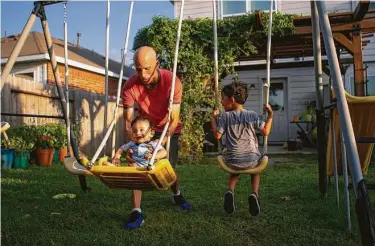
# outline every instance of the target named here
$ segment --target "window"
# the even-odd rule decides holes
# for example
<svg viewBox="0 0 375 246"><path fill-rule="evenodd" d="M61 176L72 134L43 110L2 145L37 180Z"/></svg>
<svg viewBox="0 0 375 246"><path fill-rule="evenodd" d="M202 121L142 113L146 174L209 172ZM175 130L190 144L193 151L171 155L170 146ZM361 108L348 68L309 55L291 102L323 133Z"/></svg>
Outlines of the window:
<svg viewBox="0 0 375 246"><path fill-rule="evenodd" d="M284 92L283 83L271 83L269 90L269 103L272 108L273 111L280 111L278 112L284 111Z"/></svg>
<svg viewBox="0 0 375 246"><path fill-rule="evenodd" d="M270 5L270 0L247 0L237 1L227 0L223 0L222 3L222 16L225 17L237 15L245 14L248 12L250 12L258 10L265 11L269 11ZM276 11L276 0L272 0L273 2L273 10Z"/></svg>
<svg viewBox="0 0 375 246"><path fill-rule="evenodd" d="M32 72L28 73L15 73L14 76L18 78L24 78L22 79L32 80L33 82L34 78L34 73Z"/></svg>
<svg viewBox="0 0 375 246"><path fill-rule="evenodd" d="M375 96L375 76L367 76L367 83L365 85L365 95L368 96ZM354 77L350 77L350 83L352 87L351 91L354 96L355 93L355 88Z"/></svg>
<svg viewBox="0 0 375 246"><path fill-rule="evenodd" d="M367 77L366 90L366 95L369 96L375 96L375 76L369 76Z"/></svg>
<svg viewBox="0 0 375 246"><path fill-rule="evenodd" d="M247 5L246 1L226 1L224 0L223 3L223 16L233 15L240 14L245 14L247 9Z"/></svg>

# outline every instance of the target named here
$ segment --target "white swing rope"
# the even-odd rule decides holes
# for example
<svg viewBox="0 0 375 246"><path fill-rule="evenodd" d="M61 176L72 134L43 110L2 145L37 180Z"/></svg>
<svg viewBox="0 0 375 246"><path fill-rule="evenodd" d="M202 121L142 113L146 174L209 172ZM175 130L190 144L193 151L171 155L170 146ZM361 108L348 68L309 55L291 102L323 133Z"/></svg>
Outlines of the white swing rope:
<svg viewBox="0 0 375 246"><path fill-rule="evenodd" d="M267 104L269 103L269 99L270 79L270 70L271 50L271 46L272 26L272 21L273 7L274 1L272 0L270 2L269 21L268 31L267 50L267 56L266 60L267 72L267 79L263 86L265 89L265 104ZM263 155L266 155L268 150L268 136L264 136L264 142Z"/></svg>
<svg viewBox="0 0 375 246"><path fill-rule="evenodd" d="M105 48L105 89L104 108L104 120L103 130L104 132L107 128L108 108L108 89L109 85L108 84L109 60L109 44L110 24L110 0L107 0L107 4L106 23L106 29Z"/></svg>
<svg viewBox="0 0 375 246"><path fill-rule="evenodd" d="M169 100L168 113L168 120L164 128L157 145L153 153L148 165L149 170L152 166L154 162L157 152L161 145L162 141L164 138L166 134L170 124L171 118L173 101L175 88L176 76L177 71L178 55L180 39L181 35L181 31L183 16L184 0L182 0L181 3L177 34L175 50L173 70L172 83ZM168 136L166 148L168 155L168 160L169 158L170 140L170 136Z"/></svg>
<svg viewBox="0 0 375 246"><path fill-rule="evenodd" d="M218 57L217 30L217 17L216 0L213 0L213 24L214 44L214 68L215 82L214 87L215 85L215 109L218 109L219 105L219 89L218 82L219 78L218 71Z"/></svg>
<svg viewBox="0 0 375 246"><path fill-rule="evenodd" d="M134 0L130 1L130 7L128 19L127 28L125 39L125 42L122 56L121 67L118 83L117 96L116 105L114 111L114 117L110 125L107 130L105 135L100 145L94 155L88 166L90 168L97 159L105 145L113 129L116 124L117 114L118 109L120 100L121 88L123 77L123 69L125 64L125 60L128 48L129 36L132 17L134 2Z"/></svg>
<svg viewBox="0 0 375 246"><path fill-rule="evenodd" d="M214 84L214 88L215 104L214 108L219 110L219 85L218 64L218 55L217 26L217 15L216 0L212 0L213 6L213 25L214 45L214 80L215 78ZM217 140L219 153L221 153L222 149L221 143L220 140Z"/></svg>
<svg viewBox="0 0 375 246"><path fill-rule="evenodd" d="M67 156L70 157L70 145L71 147L70 138L71 140L70 131L71 126L70 121L70 112L69 91L68 87L69 81L68 77L69 77L68 55L68 39L67 28L68 30L67 23L67 2L64 2L63 6L64 8L64 49L65 69L65 86L66 106L66 118L67 138Z"/></svg>

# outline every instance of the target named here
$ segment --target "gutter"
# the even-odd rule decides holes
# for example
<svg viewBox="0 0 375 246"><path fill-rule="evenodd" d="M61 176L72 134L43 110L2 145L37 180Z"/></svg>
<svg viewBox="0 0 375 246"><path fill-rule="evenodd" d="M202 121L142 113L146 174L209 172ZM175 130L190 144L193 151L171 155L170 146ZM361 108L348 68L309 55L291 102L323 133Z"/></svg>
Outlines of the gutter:
<svg viewBox="0 0 375 246"><path fill-rule="evenodd" d="M311 57L297 58L286 58L274 59L273 62L274 64L287 63L298 63L310 61L314 61L314 57L312 55ZM236 66L242 66L261 65L266 64L266 60L258 60L256 61L250 61L234 62L233 65ZM340 56L340 59L351 58L353 57L349 54L344 54ZM327 56L322 56L322 60L327 60Z"/></svg>
<svg viewBox="0 0 375 246"><path fill-rule="evenodd" d="M105 69L92 66L83 63L68 59L68 65L74 67L84 69L84 70L100 74L105 75ZM16 58L16 62L28 62L37 61L50 60L48 53L43 53L45 54L34 55L24 56L20 56ZM66 64L65 63L65 58L56 56L56 59L58 63ZM108 71L108 75L112 77L119 78L119 74L115 73L111 71ZM8 58L2 58L1 60L1 64L5 64L8 60ZM123 79L129 79L129 77L123 75Z"/></svg>

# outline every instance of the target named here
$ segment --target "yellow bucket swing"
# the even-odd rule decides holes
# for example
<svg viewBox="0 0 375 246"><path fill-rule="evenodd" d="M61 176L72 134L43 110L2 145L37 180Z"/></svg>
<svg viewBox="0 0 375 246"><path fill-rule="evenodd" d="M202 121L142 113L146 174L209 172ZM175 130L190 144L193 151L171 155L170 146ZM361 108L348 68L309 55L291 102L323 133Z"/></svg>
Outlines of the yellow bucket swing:
<svg viewBox="0 0 375 246"><path fill-rule="evenodd" d="M267 155L267 148L268 136L264 136L264 143L263 156L258 166L254 168L245 170L234 170L228 167L225 163L224 157L221 155L217 156L219 167L225 171L232 174L256 174L260 173L267 167L269 159ZM217 33L216 10L215 12L216 5L214 0L213 3L214 8L213 15L214 39L214 62L215 68L214 66L215 74L215 107L218 108L219 102L218 77L218 58L217 37ZM268 32L267 53L267 79L263 86L265 88L264 93L265 91L265 103L268 104L269 100L270 73L270 60L271 42L272 20L272 11L273 5L271 0L270 8L270 12Z"/></svg>
<svg viewBox="0 0 375 246"><path fill-rule="evenodd" d="M116 123L117 115L117 111L119 104L120 93L122 82L123 69L127 50L130 26L134 1L131 1L125 44L121 68L120 77L118 81L117 101L114 113L114 117L99 147L91 160L85 159L77 160L78 153L75 153L76 158L68 156L64 161L64 165L67 170L74 175L95 176L110 188L128 189L135 190L149 190L153 189L164 190L168 188L175 182L177 178L176 174L169 161L166 159L159 160L154 163L156 154L161 145L161 141L165 136L169 128L171 116L171 110L173 102L173 98L175 87L178 53L182 22L183 10L181 6L180 17L178 28L173 73L172 84L170 93L168 113L168 121L164 128L159 141L147 166L143 167L120 167L102 164L110 164L107 158L102 158L96 163L97 159L105 145ZM67 109L66 115L67 125L69 128L69 113ZM168 136L167 151L169 151L170 138ZM70 131L67 132L68 142L70 144ZM68 104L70 100L66 100L67 108L69 108ZM66 61L68 60L66 51L65 56ZM66 77L66 88L68 84L67 77ZM64 49L67 51L67 44ZM67 62L66 63L66 74L67 72Z"/></svg>

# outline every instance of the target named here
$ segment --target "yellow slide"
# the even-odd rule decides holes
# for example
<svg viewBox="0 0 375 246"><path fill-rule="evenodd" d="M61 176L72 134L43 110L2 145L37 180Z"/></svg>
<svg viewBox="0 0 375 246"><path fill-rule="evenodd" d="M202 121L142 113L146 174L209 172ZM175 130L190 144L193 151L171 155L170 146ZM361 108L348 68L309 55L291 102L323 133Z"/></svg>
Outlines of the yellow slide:
<svg viewBox="0 0 375 246"><path fill-rule="evenodd" d="M352 122L355 138L366 137L375 137L375 96L363 97L357 97L346 93L346 97ZM357 147L361 165L363 175L366 175L371 158L371 154L375 144L365 143L357 143ZM338 111L337 106L333 112L333 122L335 130L336 152L338 171L339 175L342 173L342 157L340 137L340 125ZM328 138L327 151L327 169L329 177L334 175L333 155L332 148L331 126L330 126Z"/></svg>

